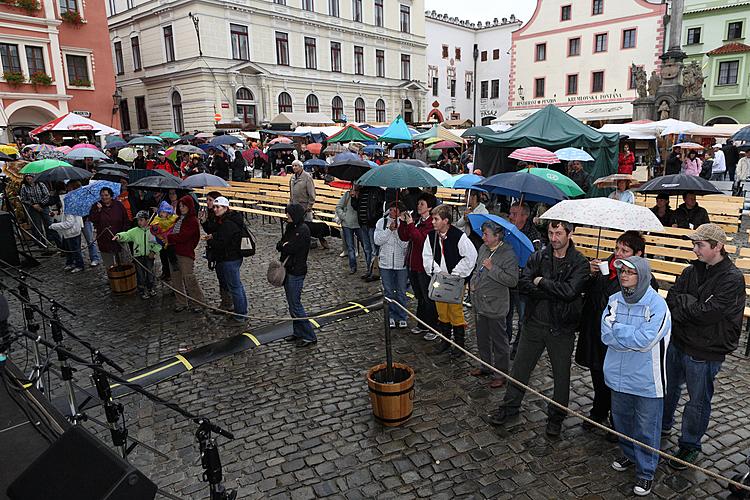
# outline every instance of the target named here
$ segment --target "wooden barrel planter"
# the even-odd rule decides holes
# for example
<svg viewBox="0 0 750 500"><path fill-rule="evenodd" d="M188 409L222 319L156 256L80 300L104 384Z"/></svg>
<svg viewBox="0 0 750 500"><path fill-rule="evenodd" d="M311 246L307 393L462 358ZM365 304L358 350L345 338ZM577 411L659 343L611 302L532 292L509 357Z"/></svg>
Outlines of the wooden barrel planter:
<svg viewBox="0 0 750 500"><path fill-rule="evenodd" d="M107 271L110 287L113 295L131 295L135 293L137 288L136 271L134 264L120 264L122 265L111 266Z"/></svg>
<svg viewBox="0 0 750 500"><path fill-rule="evenodd" d="M374 417L385 426L398 426L404 423L411 417L413 410L414 388L415 375L413 369L403 363L393 363L394 383L386 383L386 364L380 364L373 367L368 371L367 378Z"/></svg>

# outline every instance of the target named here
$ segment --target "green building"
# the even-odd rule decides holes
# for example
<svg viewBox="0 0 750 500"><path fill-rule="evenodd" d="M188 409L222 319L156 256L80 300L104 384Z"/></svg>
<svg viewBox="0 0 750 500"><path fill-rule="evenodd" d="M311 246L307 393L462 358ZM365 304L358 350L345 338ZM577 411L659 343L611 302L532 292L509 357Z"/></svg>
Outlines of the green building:
<svg viewBox="0 0 750 500"><path fill-rule="evenodd" d="M730 123L750 123L750 44L750 1L732 0L685 0L682 31L682 49L688 56L684 64L696 61L702 66L704 78L703 96L707 101L704 118L704 124Z"/></svg>

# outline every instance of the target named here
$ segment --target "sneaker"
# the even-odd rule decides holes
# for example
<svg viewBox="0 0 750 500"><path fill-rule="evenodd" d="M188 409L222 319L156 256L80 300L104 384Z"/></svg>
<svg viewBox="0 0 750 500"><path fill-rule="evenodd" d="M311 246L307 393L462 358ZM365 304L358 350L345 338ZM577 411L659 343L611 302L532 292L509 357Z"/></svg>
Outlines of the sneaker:
<svg viewBox="0 0 750 500"><path fill-rule="evenodd" d="M411 329L411 333L415 335L421 335L427 332L428 330L423 329L420 325L418 325Z"/></svg>
<svg viewBox="0 0 750 500"><path fill-rule="evenodd" d="M562 423L554 421L548 421L546 425L545 432L547 436L554 437L559 437L561 433L562 429Z"/></svg>
<svg viewBox="0 0 750 500"><path fill-rule="evenodd" d="M283 340L286 342L297 342L299 339L300 338L294 335L291 335L286 337Z"/></svg>
<svg viewBox="0 0 750 500"><path fill-rule="evenodd" d="M355 268L352 269L351 268L349 274L352 275L356 274L357 273L357 269Z"/></svg>
<svg viewBox="0 0 750 500"><path fill-rule="evenodd" d="M140 296L143 300L147 300L151 297L150 296L148 292L142 292Z"/></svg>
<svg viewBox="0 0 750 500"><path fill-rule="evenodd" d="M83 268L75 268L70 271L72 273L78 273L83 271Z"/></svg>
<svg viewBox="0 0 750 500"><path fill-rule="evenodd" d="M502 425L518 417L519 413L517 412L508 412L506 408L501 406L496 412L489 415L487 419L489 423L493 425L498 426Z"/></svg>
<svg viewBox="0 0 750 500"><path fill-rule="evenodd" d="M636 483L633 489L633 493L637 496L646 496L650 494L652 489L653 481L645 479L637 479Z"/></svg>
<svg viewBox="0 0 750 500"><path fill-rule="evenodd" d="M700 451L696 449L679 448L678 452L676 453L675 457L685 462L692 464L696 463L698 458L700 454ZM672 468L676 470L684 470L688 468L687 465L682 464L677 462L673 460L669 460L668 465Z"/></svg>
<svg viewBox="0 0 750 500"><path fill-rule="evenodd" d="M295 346L298 348L303 348L312 346L316 344L317 344L317 339L315 340L299 339Z"/></svg>
<svg viewBox="0 0 750 500"><path fill-rule="evenodd" d="M394 319L390 319L389 321L389 325L391 329L392 329L396 328L396 323Z"/></svg>
<svg viewBox="0 0 750 500"><path fill-rule="evenodd" d="M65 271L69 271L73 269L75 267L71 265L67 265L62 269Z"/></svg>
<svg viewBox="0 0 750 500"><path fill-rule="evenodd" d="M96 267L100 265L102 263L99 261L93 261L91 262L90 263L90 267Z"/></svg>
<svg viewBox="0 0 750 500"><path fill-rule="evenodd" d="M427 332L423 337L424 340L429 341L433 341L437 339L438 337L438 335L430 331L427 331Z"/></svg>
<svg viewBox="0 0 750 500"><path fill-rule="evenodd" d="M339 256L340 257L342 258L347 256L347 252L343 251L342 251Z"/></svg>
<svg viewBox="0 0 750 500"><path fill-rule="evenodd" d="M157 296L158 292L154 289L152 289L148 291L148 293L150 297L154 297Z"/></svg>
<svg viewBox="0 0 750 500"><path fill-rule="evenodd" d="M400 320L398 323L398 328L400 329L404 329L408 328L408 326L407 321L403 320Z"/></svg>
<svg viewBox="0 0 750 500"><path fill-rule="evenodd" d="M634 466L634 462L624 456L623 456L613 461L611 465L612 469L617 470L615 471L621 472L625 471L631 467Z"/></svg>

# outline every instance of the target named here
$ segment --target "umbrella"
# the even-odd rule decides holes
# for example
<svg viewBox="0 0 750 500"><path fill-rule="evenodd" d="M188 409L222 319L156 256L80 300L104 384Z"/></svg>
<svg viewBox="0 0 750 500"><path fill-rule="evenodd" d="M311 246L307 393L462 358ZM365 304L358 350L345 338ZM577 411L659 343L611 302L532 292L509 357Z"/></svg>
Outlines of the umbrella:
<svg viewBox="0 0 750 500"><path fill-rule="evenodd" d="M115 149L124 148L127 144L124 140L118 137L119 138L116 138L108 139L105 145L105 149L117 148Z"/></svg>
<svg viewBox="0 0 750 500"><path fill-rule="evenodd" d="M14 161L14 158L5 153L1 152L0 153L0 161Z"/></svg>
<svg viewBox="0 0 750 500"><path fill-rule="evenodd" d="M337 154L333 158L333 163L339 163L347 160L362 161L359 155L350 151L344 151L344 152Z"/></svg>
<svg viewBox="0 0 750 500"><path fill-rule="evenodd" d="M101 163L98 168L100 169L104 169L120 171L127 173L128 172L132 170L133 170L130 166L114 163Z"/></svg>
<svg viewBox="0 0 750 500"><path fill-rule="evenodd" d="M52 159L43 159L34 161L27 164L18 172L25 175L32 174L37 174L56 167L62 166L73 167L68 163L63 161Z"/></svg>
<svg viewBox="0 0 750 500"><path fill-rule="evenodd" d="M445 171L440 169L427 167L428 168L422 168L440 182L441 186L443 182L451 178L451 174Z"/></svg>
<svg viewBox="0 0 750 500"><path fill-rule="evenodd" d="M377 153L381 153L385 150L382 146L376 145L367 145L363 150L363 152L369 156L372 156Z"/></svg>
<svg viewBox="0 0 750 500"><path fill-rule="evenodd" d="M295 146L293 144L283 143L277 143L275 144L274 144L269 147L269 151L288 151L295 150Z"/></svg>
<svg viewBox="0 0 750 500"><path fill-rule="evenodd" d="M243 158L249 163L253 161L256 153L257 152L263 160L267 160L268 158L266 154L261 150L256 147L252 147L243 151L242 154Z"/></svg>
<svg viewBox="0 0 750 500"><path fill-rule="evenodd" d="M614 174L607 176L596 179L593 183L595 185L599 188L617 188L617 182L621 180L629 181L631 187L640 184L640 180L634 176L630 174Z"/></svg>
<svg viewBox="0 0 750 500"><path fill-rule="evenodd" d="M698 176L679 174L674 174L654 178L642 185L637 191L646 194L663 193L672 195L676 195L685 193L704 194L723 194L712 183Z"/></svg>
<svg viewBox="0 0 750 500"><path fill-rule="evenodd" d="M323 151L324 153L331 154L335 154L340 153L346 150L344 146L339 143L335 143L328 145Z"/></svg>
<svg viewBox="0 0 750 500"><path fill-rule="evenodd" d="M127 172L128 178L130 183L134 183L146 177L159 176L166 177L170 177L176 179L179 183L180 179L166 171L161 169L156 169L152 170L146 169L131 169Z"/></svg>
<svg viewBox="0 0 750 500"><path fill-rule="evenodd" d="M397 161L386 164L380 167L371 169L360 178L357 183L363 186L376 186L390 188L431 187L438 187L442 185L438 181L424 169Z"/></svg>
<svg viewBox="0 0 750 500"><path fill-rule="evenodd" d="M184 189L210 187L230 187L229 183L220 177L206 173L202 173L190 176L180 182L180 187Z"/></svg>
<svg viewBox="0 0 750 500"><path fill-rule="evenodd" d="M8 155L18 155L18 150L15 146L11 145L8 145L0 144L0 152L5 154Z"/></svg>
<svg viewBox="0 0 750 500"><path fill-rule="evenodd" d="M149 146L149 145L156 146L161 146L163 142L156 138L150 137L137 137L128 141L127 145L132 146L138 145Z"/></svg>
<svg viewBox="0 0 750 500"><path fill-rule="evenodd" d="M118 158L126 162L132 162L137 157L137 153L135 148L131 147L126 147L118 150Z"/></svg>
<svg viewBox="0 0 750 500"><path fill-rule="evenodd" d="M119 196L121 191L121 187L119 183L102 180L95 180L84 186L68 193L65 198L65 215L75 215L83 217L88 216L92 206L96 202L100 200L100 190L104 187L109 187L114 193L115 197Z"/></svg>
<svg viewBox="0 0 750 500"><path fill-rule="evenodd" d="M560 161L555 154L541 147L532 146L518 149L512 152L509 157L517 160L535 163L552 164L560 163Z"/></svg>
<svg viewBox="0 0 750 500"><path fill-rule="evenodd" d="M201 132L197 134L196 133L195 138L203 139L212 138L215 136L213 134L205 132Z"/></svg>
<svg viewBox="0 0 750 500"><path fill-rule="evenodd" d="M582 149L570 147L566 147L558 150L554 153L559 160L568 161L594 161L594 158L588 153Z"/></svg>
<svg viewBox="0 0 750 500"><path fill-rule="evenodd" d="M480 134L494 134L495 132L491 128L484 126L474 126L467 129L463 132L462 137L474 137Z"/></svg>
<svg viewBox="0 0 750 500"><path fill-rule="evenodd" d="M443 186L447 188L460 189L471 189L474 184L484 181L485 177L473 174L459 174L443 181Z"/></svg>
<svg viewBox="0 0 750 500"><path fill-rule="evenodd" d="M287 137L281 136L280 136L271 140L268 144L271 145L280 143L289 144L293 142L293 140Z"/></svg>
<svg viewBox="0 0 750 500"><path fill-rule="evenodd" d="M525 266L529 257L535 250L533 244L529 238L524 234L513 224L499 216L488 214L468 214L468 218L473 230L478 234L482 234L481 226L487 221L492 221L503 227L504 231L503 241L509 243L512 247L514 252L518 258L520 268Z"/></svg>
<svg viewBox="0 0 750 500"><path fill-rule="evenodd" d="M80 143L71 147L72 150L86 149L99 150L99 149L96 145L88 143Z"/></svg>
<svg viewBox="0 0 750 500"><path fill-rule="evenodd" d="M341 180L350 181L355 181L361 177L372 169L371 165L366 161L358 159L347 159L340 161L334 161L328 168L328 174Z"/></svg>
<svg viewBox="0 0 750 500"><path fill-rule="evenodd" d="M63 145L56 148L54 149L64 154L66 154L72 150L72 148L68 146Z"/></svg>
<svg viewBox="0 0 750 500"><path fill-rule="evenodd" d="M554 204L568 197L557 187L548 181L529 173L525 169L519 172L511 172L496 174L476 184L475 187L484 189L488 192L495 194L499 194L532 201L541 202L547 204Z"/></svg>
<svg viewBox="0 0 750 500"><path fill-rule="evenodd" d="M97 149L82 148L80 149L73 149L63 156L66 160L73 161L82 160L86 158L91 158L97 160L108 160L109 156Z"/></svg>
<svg viewBox="0 0 750 500"><path fill-rule="evenodd" d="M412 147L411 143L401 143L393 146L392 149L396 150L409 149Z"/></svg>
<svg viewBox="0 0 750 500"><path fill-rule="evenodd" d="M352 183L351 182L343 181L331 181L331 182L327 184L332 187L340 189L345 190L351 189L352 185Z"/></svg>
<svg viewBox="0 0 750 500"><path fill-rule="evenodd" d="M683 143L674 144L673 148L674 147L679 147L683 149L692 150L702 150L706 149L700 144L692 142L681 142Z"/></svg>
<svg viewBox="0 0 750 500"><path fill-rule="evenodd" d="M569 197L573 197L585 195L585 192L570 178L556 171L545 168L528 168L528 172L553 184Z"/></svg>
<svg viewBox="0 0 750 500"><path fill-rule="evenodd" d="M750 126L745 126L732 135L731 139L734 141L750 142Z"/></svg>
<svg viewBox="0 0 750 500"><path fill-rule="evenodd" d="M434 149L457 149L461 147L460 145L453 141L448 140L444 140L439 142L438 142L431 147Z"/></svg>
<svg viewBox="0 0 750 500"><path fill-rule="evenodd" d="M304 162L303 165L305 169L311 169L314 167L324 167L329 164L325 161L320 159L314 158L316 159L311 159Z"/></svg>
<svg viewBox="0 0 750 500"><path fill-rule="evenodd" d="M205 155L206 154L204 150L196 146L188 145L181 144L173 147L174 151L186 153L193 154Z"/></svg>
<svg viewBox="0 0 750 500"><path fill-rule="evenodd" d="M82 181L91 178L92 174L88 171L84 169L72 166L59 166L46 170L38 175L35 180L38 182L53 182L78 181Z"/></svg>
<svg viewBox="0 0 750 500"><path fill-rule="evenodd" d="M194 139L197 137L193 134L184 134L180 136L180 140L187 141L189 141Z"/></svg>
<svg viewBox="0 0 750 500"><path fill-rule="evenodd" d="M226 135L221 135L211 140L209 144L213 146L222 145L231 145L244 143L242 139L235 136L228 134L224 134Z"/></svg>
<svg viewBox="0 0 750 500"><path fill-rule="evenodd" d="M423 168L427 168L428 166L426 163L421 160L413 159L402 159L397 161L404 163L409 165Z"/></svg>
<svg viewBox="0 0 750 500"><path fill-rule="evenodd" d="M311 154L319 155L321 152L323 144L321 143L311 143L313 144L308 144L306 148Z"/></svg>
<svg viewBox="0 0 750 500"><path fill-rule="evenodd" d="M49 151L54 151L55 147L48 144L31 144L33 145L28 145L24 146L23 150L29 150L36 153L40 152Z"/></svg>
<svg viewBox="0 0 750 500"><path fill-rule="evenodd" d="M118 182L123 179L129 179L129 175L126 173L118 170L108 169L103 169L96 172L93 177L96 180L105 180L114 182Z"/></svg>
<svg viewBox="0 0 750 500"><path fill-rule="evenodd" d="M740 151L746 151L750 150L750 143L746 143L736 147Z"/></svg>
<svg viewBox="0 0 750 500"><path fill-rule="evenodd" d="M163 139L178 140L181 138L179 135L174 132L170 131L167 131L160 134L159 137Z"/></svg>
<svg viewBox="0 0 750 500"><path fill-rule="evenodd" d="M180 179L168 173L169 176L155 175L142 178L131 184L127 187L131 189L154 190L158 191L172 189L182 189Z"/></svg>

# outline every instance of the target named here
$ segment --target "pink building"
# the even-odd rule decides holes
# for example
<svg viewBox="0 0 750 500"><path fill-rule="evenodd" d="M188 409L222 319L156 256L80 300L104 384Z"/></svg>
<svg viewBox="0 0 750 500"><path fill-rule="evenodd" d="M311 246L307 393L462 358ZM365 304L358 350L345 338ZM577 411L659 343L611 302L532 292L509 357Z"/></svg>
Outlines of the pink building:
<svg viewBox="0 0 750 500"><path fill-rule="evenodd" d="M119 123L115 94L115 77L104 3L100 0L4 0L0 6L0 142L13 141L15 137L24 136L30 130L68 112L75 112L107 125Z"/></svg>

